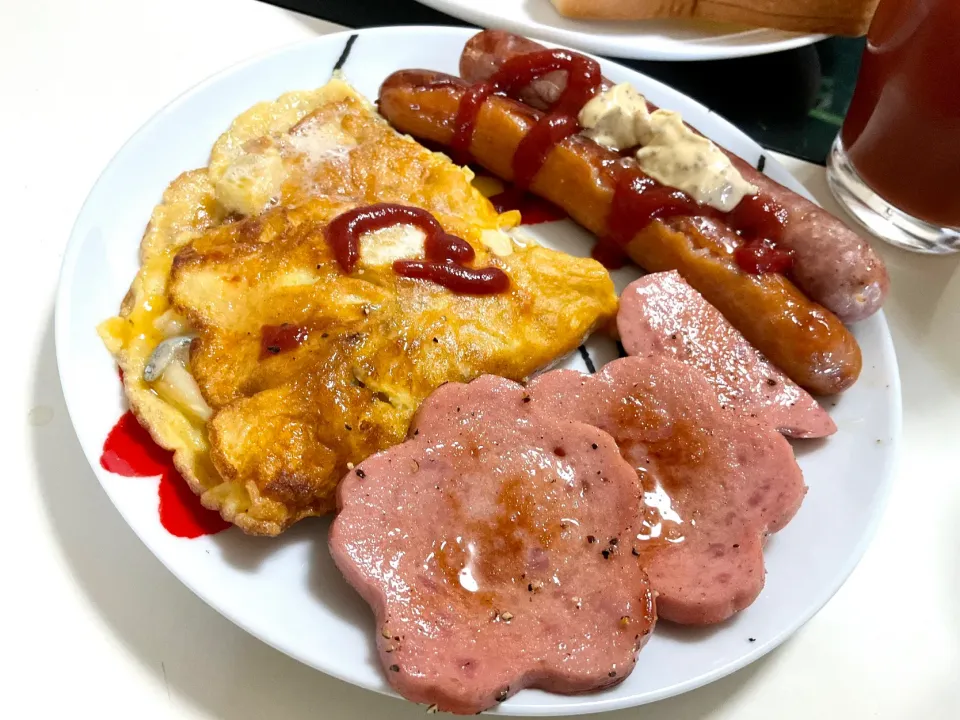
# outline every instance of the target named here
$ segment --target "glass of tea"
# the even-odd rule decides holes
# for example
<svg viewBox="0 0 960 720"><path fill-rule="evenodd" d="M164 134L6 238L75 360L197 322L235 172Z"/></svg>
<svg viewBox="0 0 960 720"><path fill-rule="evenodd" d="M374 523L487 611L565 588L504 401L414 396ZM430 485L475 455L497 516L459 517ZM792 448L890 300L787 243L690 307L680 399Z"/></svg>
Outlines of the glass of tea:
<svg viewBox="0 0 960 720"><path fill-rule="evenodd" d="M881 0L871 25L854 95L841 131L832 148L827 165L828 181L836 197L865 228L894 245L925 253L946 253L960 250L960 0Z"/></svg>

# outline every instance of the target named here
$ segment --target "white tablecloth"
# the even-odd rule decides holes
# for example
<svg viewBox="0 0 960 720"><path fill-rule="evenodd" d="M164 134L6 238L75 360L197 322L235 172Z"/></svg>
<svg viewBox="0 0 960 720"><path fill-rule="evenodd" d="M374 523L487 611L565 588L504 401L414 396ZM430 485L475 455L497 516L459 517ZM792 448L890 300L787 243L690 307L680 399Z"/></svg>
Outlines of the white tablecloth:
<svg viewBox="0 0 960 720"><path fill-rule="evenodd" d="M2 432L6 470L0 484L0 527L3 543L0 589L0 716L13 719L58 717L145 718L420 718L424 709L352 687L300 665L245 634L190 593L142 546L108 501L85 462L65 412L56 370L52 330L53 298L60 262L72 223L91 184L116 150L153 112L183 90L225 66L271 48L331 30L332 25L247 0L9 0L0 5L0 236L4 261L0 306L11 347L2 357ZM955 719L960 718L960 321L960 258L924 258L881 247L890 268L894 290L886 307L900 361L905 412L902 463L886 516L863 562L837 596L793 640L754 665L708 687L645 708L610 714L611 719L677 720ZM828 208L836 208L826 189L822 168L786 158L782 159Z"/></svg>

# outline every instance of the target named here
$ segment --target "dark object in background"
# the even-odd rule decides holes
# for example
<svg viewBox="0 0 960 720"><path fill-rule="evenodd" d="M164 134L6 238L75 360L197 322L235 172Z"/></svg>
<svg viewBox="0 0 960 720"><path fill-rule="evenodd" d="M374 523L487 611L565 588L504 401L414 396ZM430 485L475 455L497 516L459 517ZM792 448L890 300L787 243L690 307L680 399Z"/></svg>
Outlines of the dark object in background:
<svg viewBox="0 0 960 720"><path fill-rule="evenodd" d="M690 62L619 61L692 97L728 119L765 147L822 164L843 120L853 90L864 39L830 38L814 45L762 56L725 60ZM410 0L267 0L272 4L354 28L407 24L424 24L469 26L469 24Z"/></svg>
<svg viewBox="0 0 960 720"><path fill-rule="evenodd" d="M282 7L350 27L357 28L392 25L415 25L420 24L469 26L470 24L430 8L412 0L261 0L270 4Z"/></svg>
<svg viewBox="0 0 960 720"><path fill-rule="evenodd" d="M722 60L691 62L620 61L638 71L663 82L696 99L738 125L757 123L787 122L801 118L814 106L821 81L820 63L816 49L810 45L764 56Z"/></svg>
<svg viewBox="0 0 960 720"><path fill-rule="evenodd" d="M702 62L619 61L687 94L729 120L765 147L824 165L826 156L843 120L852 93L864 41L860 39L830 38L812 45L762 56Z"/></svg>

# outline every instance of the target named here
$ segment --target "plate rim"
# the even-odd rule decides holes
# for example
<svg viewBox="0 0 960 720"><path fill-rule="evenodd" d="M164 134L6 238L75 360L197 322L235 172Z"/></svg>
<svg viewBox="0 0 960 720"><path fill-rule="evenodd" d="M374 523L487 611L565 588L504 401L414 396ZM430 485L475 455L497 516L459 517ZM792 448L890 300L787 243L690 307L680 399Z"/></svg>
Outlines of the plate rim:
<svg viewBox="0 0 960 720"><path fill-rule="evenodd" d="M831 36L821 33L796 33L769 28L747 28L744 33L763 33L781 36L776 39L759 40L754 44L722 46L672 40L679 48L675 51L647 51L637 41L643 38L643 34L625 35L618 41L607 40L604 35L545 24L533 20L525 21L521 18L505 17L486 10L482 5L468 5L461 0L416 0L421 4L465 21L475 23L482 28L501 29L591 52L622 59L657 61L691 62L751 57L785 51L813 44Z"/></svg>
<svg viewBox="0 0 960 720"><path fill-rule="evenodd" d="M868 520L863 534L834 582L824 586L822 597L784 629L737 658L697 677L649 692L638 701L637 697L605 698L598 696L564 696L568 702L561 706L528 705L516 702L517 698L492 713L508 716L555 716L596 713L635 707L685 693L713 682L751 664L777 647L809 621L839 590L859 563L872 540L887 508L890 492L900 464L902 440L902 395L899 365L887 320L882 310L876 314L880 325L882 345L891 362L890 393L890 434L884 466L885 470L877 485L876 510ZM324 45L340 39L347 41L353 35L461 34L465 37L476 32L475 28L426 25L403 25L343 30L276 47L227 66L187 88L157 110L121 145L98 175L79 210L68 239L59 273L55 301L54 336L58 375L69 419L76 436L80 406L70 399L73 395L64 373L70 328L67 324L68 311L75 275L74 271L84 243L81 232L97 189L115 168L120 158L143 138L154 125L188 99L224 77L269 58L309 45ZM208 606L251 635L282 653L316 670L358 687L392 697L400 697L387 686L378 688L360 684L335 668L320 668L309 658L294 649L282 647L261 630L254 629L229 609L216 603L190 580L187 573L178 573L167 554L138 529L138 522L132 522L98 472L99 457L91 454L81 441L82 451L99 484L132 531L169 572ZM770 152L725 118L679 90L613 60L598 58L602 63L610 63L642 77L647 82L683 96L765 152ZM808 190L775 158L767 156L770 164L781 169L791 180L792 189L815 202Z"/></svg>

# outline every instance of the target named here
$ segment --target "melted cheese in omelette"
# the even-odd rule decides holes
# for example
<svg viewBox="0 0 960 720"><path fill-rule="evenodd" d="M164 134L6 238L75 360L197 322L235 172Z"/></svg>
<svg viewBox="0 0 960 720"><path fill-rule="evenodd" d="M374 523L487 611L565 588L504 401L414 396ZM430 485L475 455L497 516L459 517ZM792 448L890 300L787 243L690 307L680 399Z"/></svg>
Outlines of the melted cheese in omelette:
<svg viewBox="0 0 960 720"><path fill-rule="evenodd" d="M215 144L208 168L186 173L172 183L152 217L141 246L141 267L117 317L102 324L100 332L124 372L124 386L132 408L160 445L175 451L175 463L203 502L248 532L275 535L301 518L333 511L335 486L351 464L402 440L418 404L443 381L466 381L487 372L520 380L574 349L591 330L614 317L617 302L610 278L599 264L534 245L516 245L505 231L517 223L517 213L499 214L471 184L471 173L392 130L360 95L336 79L320 90L289 94L246 111ZM322 234L327 222L348 208L377 202L396 202L429 209L446 230L468 240L477 252L476 266L499 265L512 279L509 293L486 297L456 295L434 284L397 277L391 270L394 258L422 256L422 232L402 225L361 237L361 263L349 277L341 272ZM153 383L143 380L144 367L161 340L186 333L196 334L187 361L169 360ZM287 325L302 329L302 345L265 358L260 344L263 327Z"/></svg>

